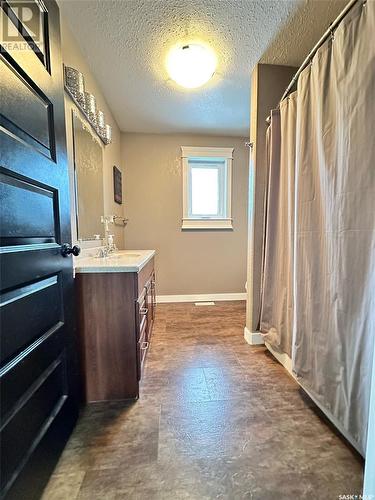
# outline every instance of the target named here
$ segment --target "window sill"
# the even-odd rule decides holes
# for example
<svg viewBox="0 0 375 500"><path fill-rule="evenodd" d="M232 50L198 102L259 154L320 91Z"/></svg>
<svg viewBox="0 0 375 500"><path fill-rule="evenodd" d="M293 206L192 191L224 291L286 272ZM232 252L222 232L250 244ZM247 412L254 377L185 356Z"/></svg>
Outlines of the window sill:
<svg viewBox="0 0 375 500"><path fill-rule="evenodd" d="M232 230L233 228L232 219L182 219L182 230L209 230L213 229L218 230Z"/></svg>

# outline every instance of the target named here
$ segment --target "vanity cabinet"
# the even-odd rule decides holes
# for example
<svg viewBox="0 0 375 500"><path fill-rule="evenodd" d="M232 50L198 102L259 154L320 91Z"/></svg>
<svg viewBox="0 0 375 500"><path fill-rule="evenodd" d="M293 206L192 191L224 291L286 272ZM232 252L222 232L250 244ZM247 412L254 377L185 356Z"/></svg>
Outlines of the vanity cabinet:
<svg viewBox="0 0 375 500"><path fill-rule="evenodd" d="M141 378L147 351L150 345L153 324L155 311L155 275L153 270L146 284L143 287L142 292L136 302L136 321L137 343L137 374L139 381Z"/></svg>
<svg viewBox="0 0 375 500"><path fill-rule="evenodd" d="M78 298L79 334L85 398L86 402L127 399L134 399L139 397L139 386L150 341L155 314L155 285L154 258L152 258L137 272L83 272L76 275Z"/></svg>

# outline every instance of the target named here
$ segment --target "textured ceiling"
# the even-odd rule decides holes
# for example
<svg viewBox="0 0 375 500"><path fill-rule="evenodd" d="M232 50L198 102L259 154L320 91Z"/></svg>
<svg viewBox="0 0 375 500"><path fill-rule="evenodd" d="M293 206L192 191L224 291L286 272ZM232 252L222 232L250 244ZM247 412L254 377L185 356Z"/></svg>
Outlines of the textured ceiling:
<svg viewBox="0 0 375 500"><path fill-rule="evenodd" d="M250 71L258 61L276 64L299 65L314 44L345 4L343 0L197 0L60 0L59 5L72 30L87 61L102 90L119 126L122 131L165 133L187 132L230 135L247 135L249 126ZM187 42L202 41L210 45L218 55L218 67L214 76L206 86L193 90L183 90L169 79L165 69L165 58L170 47L179 42Z"/></svg>
<svg viewBox="0 0 375 500"><path fill-rule="evenodd" d="M275 64L295 66L299 66L322 35L326 31L330 24L344 8L349 0L309 0L301 3L299 7L295 12L287 21L283 27L273 40L259 61L268 64Z"/></svg>

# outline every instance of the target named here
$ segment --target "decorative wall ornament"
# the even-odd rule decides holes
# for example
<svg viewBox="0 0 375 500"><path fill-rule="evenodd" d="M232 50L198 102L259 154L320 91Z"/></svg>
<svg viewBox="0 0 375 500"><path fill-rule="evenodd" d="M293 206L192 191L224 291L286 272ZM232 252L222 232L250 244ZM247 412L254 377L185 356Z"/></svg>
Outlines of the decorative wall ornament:
<svg viewBox="0 0 375 500"><path fill-rule="evenodd" d="M119 204L122 204L122 172L115 166L113 166L113 176L114 196L114 201Z"/></svg>
<svg viewBox="0 0 375 500"><path fill-rule="evenodd" d="M97 109L96 99L94 95L85 90L85 86L84 75L74 68L64 65L64 85L65 89L76 105L84 115L86 119L104 144L107 145L112 142L112 128L109 124L105 124L105 117L103 112Z"/></svg>

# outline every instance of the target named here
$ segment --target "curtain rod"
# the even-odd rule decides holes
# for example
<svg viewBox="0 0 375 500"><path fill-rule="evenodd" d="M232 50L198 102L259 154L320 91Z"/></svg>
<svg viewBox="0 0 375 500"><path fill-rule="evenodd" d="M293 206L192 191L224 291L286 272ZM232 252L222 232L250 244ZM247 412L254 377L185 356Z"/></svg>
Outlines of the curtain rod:
<svg viewBox="0 0 375 500"><path fill-rule="evenodd" d="M332 35L334 31L349 12L353 6L360 3L365 4L367 0L350 0L349 2L341 12L337 18L331 23L329 27L313 48L305 59L292 79L290 83L281 98L279 105L288 95L297 81L300 74L308 65L311 61L317 51L328 38Z"/></svg>

